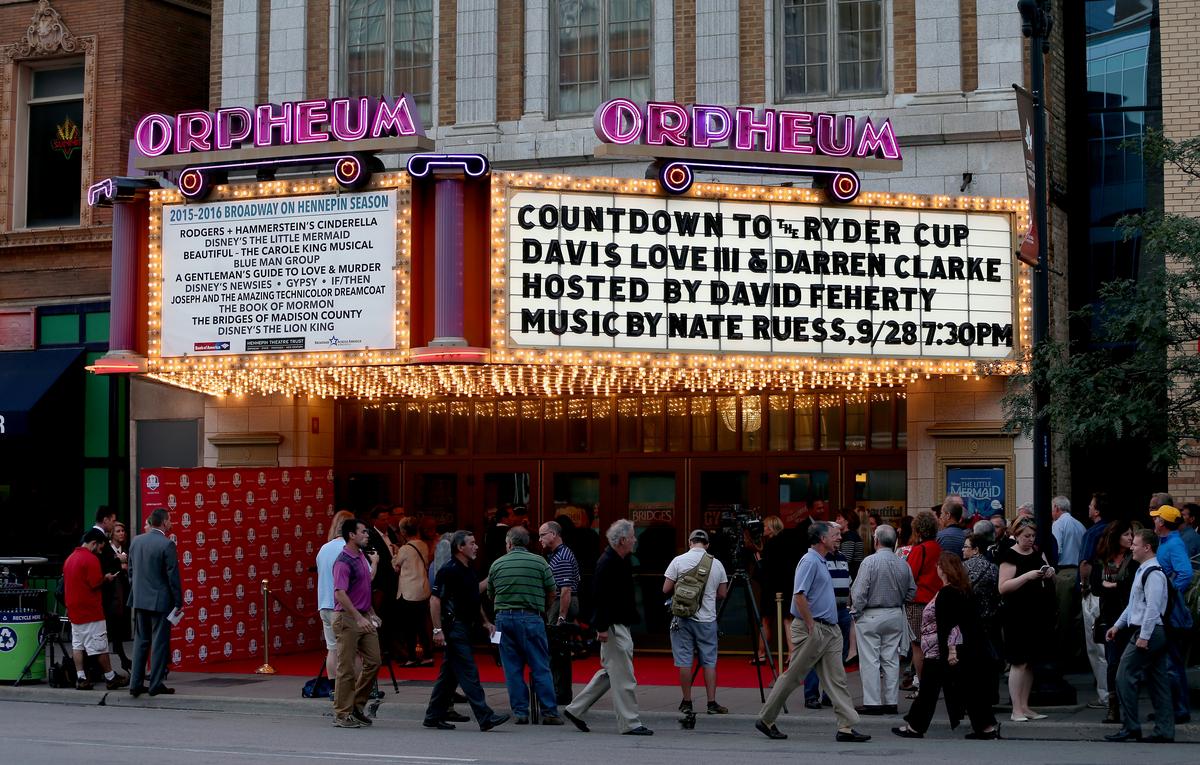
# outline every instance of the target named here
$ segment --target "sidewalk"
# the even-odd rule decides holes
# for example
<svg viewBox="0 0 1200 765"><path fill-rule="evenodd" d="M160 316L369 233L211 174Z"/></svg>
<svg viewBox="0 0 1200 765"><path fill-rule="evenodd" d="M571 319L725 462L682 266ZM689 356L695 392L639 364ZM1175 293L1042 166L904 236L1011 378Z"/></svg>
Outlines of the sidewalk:
<svg viewBox="0 0 1200 765"><path fill-rule="evenodd" d="M169 679L176 695L134 699L124 690L113 692L50 688L44 684L16 687L0 686L0 702L15 702L155 708L240 714L326 717L331 713L329 699L303 699L300 694L305 679L293 676L174 672ZM1067 679L1076 687L1081 704L1067 707L1039 707L1048 716L1047 720L1021 724L1009 722L1007 714L997 713L1005 738L1051 740L1098 740L1118 727L1100 724L1105 712L1085 707L1095 697L1090 675L1070 675ZM752 728L761 704L757 688L720 688L717 699L732 711L726 716L699 714L696 729L759 735ZM415 724L422 719L432 683L425 681L400 681L395 691L385 671L379 681L385 695L376 715L380 721ZM678 730L680 690L674 686L640 685L637 693L644 723L658 731ZM784 732L817 729L833 731L835 722L832 710L811 711L804 708L801 690L790 699L789 712L778 720ZM616 728L610 704L603 699L588 716L594 732L612 732ZM863 717L859 729L878 737L888 736L891 727L900 723L900 716ZM970 729L964 723L955 733L950 731L941 704L927 738L958 738ZM483 685L490 704L499 711L509 711L504 684L490 683ZM1177 726L1177 742L1200 744L1200 711L1192 723ZM851 694L861 703L861 688L856 672L848 675ZM705 697L702 685L693 691L697 709L702 710ZM1200 669L1191 670L1192 688L1200 684ZM1145 697L1140 705L1144 716L1152 710ZM900 708L903 713L910 703L901 694ZM1001 700L1007 700L1006 691L1002 689ZM469 713L464 704L458 710Z"/></svg>

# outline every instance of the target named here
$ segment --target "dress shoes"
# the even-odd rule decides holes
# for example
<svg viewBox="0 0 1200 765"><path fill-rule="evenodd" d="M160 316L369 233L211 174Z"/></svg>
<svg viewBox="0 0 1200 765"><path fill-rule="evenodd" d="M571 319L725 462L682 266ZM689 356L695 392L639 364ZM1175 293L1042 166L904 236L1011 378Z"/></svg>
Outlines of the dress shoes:
<svg viewBox="0 0 1200 765"><path fill-rule="evenodd" d="M510 715L506 714L492 714L491 716L479 723L480 730L486 732L491 730L506 722L510 719Z"/></svg>
<svg viewBox="0 0 1200 765"><path fill-rule="evenodd" d="M161 685L149 690L149 696L153 697L159 695L171 695L176 693L175 689L164 685Z"/></svg>
<svg viewBox="0 0 1200 765"><path fill-rule="evenodd" d="M860 705L855 707L857 713L861 715L872 716L894 715L899 713L897 705Z"/></svg>
<svg viewBox="0 0 1200 765"><path fill-rule="evenodd" d="M1143 739L1140 731L1133 731L1123 728L1113 734L1105 736L1104 739L1109 742L1119 743L1132 742L1139 742Z"/></svg>
<svg viewBox="0 0 1200 765"><path fill-rule="evenodd" d="M1000 733L1001 727L998 721L992 731L973 731L965 735L964 738L970 740L994 740L1002 738Z"/></svg>
<svg viewBox="0 0 1200 765"><path fill-rule="evenodd" d="M444 720L433 720L427 719L422 722L423 727L438 730L454 730L456 726Z"/></svg>
<svg viewBox="0 0 1200 765"><path fill-rule="evenodd" d="M782 733L774 723L769 725L761 720L757 720L755 724L756 729L769 738L775 740L780 740L787 739L787 734Z"/></svg>
<svg viewBox="0 0 1200 765"><path fill-rule="evenodd" d="M586 722L572 713L564 709L562 712L563 716L573 724L582 732L590 732L590 729Z"/></svg>
<svg viewBox="0 0 1200 765"><path fill-rule="evenodd" d="M442 719L449 722L456 723L462 723L469 722L471 718L465 715L459 713L452 709L444 715Z"/></svg>
<svg viewBox="0 0 1200 765"><path fill-rule="evenodd" d="M644 726L639 726L623 732L623 735L640 736L650 736L654 734L654 731Z"/></svg>
<svg viewBox="0 0 1200 765"><path fill-rule="evenodd" d="M923 738L924 734L906 726L898 726L891 729L892 733L899 737L908 738Z"/></svg>
<svg viewBox="0 0 1200 765"><path fill-rule="evenodd" d="M871 737L870 735L861 733L853 729L846 731L839 730L836 735L835 740L842 743L861 743L869 741Z"/></svg>
<svg viewBox="0 0 1200 765"><path fill-rule="evenodd" d="M144 685L140 685L129 688L129 693L133 698L137 698L144 694L148 692L148 688Z"/></svg>
<svg viewBox="0 0 1200 765"><path fill-rule="evenodd" d="M452 703L468 703L468 699L464 694L459 691L455 691L452 696Z"/></svg>
<svg viewBox="0 0 1200 765"><path fill-rule="evenodd" d="M819 710L823 707L818 699L806 699L804 705L806 709L813 710Z"/></svg>

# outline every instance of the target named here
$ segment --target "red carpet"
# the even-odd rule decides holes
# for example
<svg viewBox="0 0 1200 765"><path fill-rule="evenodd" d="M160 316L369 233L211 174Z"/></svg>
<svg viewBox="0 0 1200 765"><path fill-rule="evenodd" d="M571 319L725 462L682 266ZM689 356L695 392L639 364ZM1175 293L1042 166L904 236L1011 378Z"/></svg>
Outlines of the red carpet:
<svg viewBox="0 0 1200 765"><path fill-rule="evenodd" d="M635 656L635 670L639 684L673 686L678 683L678 673L669 654L643 653ZM719 667L721 687L756 688L758 684L755 666L749 663L749 656L742 654L730 654L721 657ZM321 651L271 657L271 664L278 674L299 677L313 677L320 670L325 654ZM504 683L503 671L492 653L476 652L476 658L482 681L486 683ZM218 674L252 674L261 664L261 660L208 663L202 671ZM437 665L423 668L406 668L395 666L396 679L401 680L433 682L437 676ZM576 681L586 681L599 667L598 655L575 662L573 672ZM770 684L770 671L763 666L764 682ZM389 679L386 668L381 673L381 679Z"/></svg>

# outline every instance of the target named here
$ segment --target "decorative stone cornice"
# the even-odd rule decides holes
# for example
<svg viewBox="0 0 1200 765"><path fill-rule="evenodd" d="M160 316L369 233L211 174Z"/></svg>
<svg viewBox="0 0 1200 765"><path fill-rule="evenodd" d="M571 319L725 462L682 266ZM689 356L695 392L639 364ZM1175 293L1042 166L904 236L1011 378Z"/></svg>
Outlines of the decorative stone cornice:
<svg viewBox="0 0 1200 765"><path fill-rule="evenodd" d="M26 58L53 55L61 53L74 53L80 50L80 42L69 30L57 10L50 6L50 0L40 0L26 32L24 40L17 43L13 52L13 58Z"/></svg>

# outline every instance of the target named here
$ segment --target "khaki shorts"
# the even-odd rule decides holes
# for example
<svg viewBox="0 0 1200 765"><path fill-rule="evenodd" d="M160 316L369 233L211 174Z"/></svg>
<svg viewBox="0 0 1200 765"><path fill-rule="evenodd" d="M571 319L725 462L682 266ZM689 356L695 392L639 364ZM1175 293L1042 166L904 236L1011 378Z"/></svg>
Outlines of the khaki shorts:
<svg viewBox="0 0 1200 765"><path fill-rule="evenodd" d="M84 624L72 624L72 650L77 651L84 651L91 655L103 655L108 653L109 647L105 620L101 620Z"/></svg>
<svg viewBox="0 0 1200 765"><path fill-rule="evenodd" d="M336 649L336 638L333 628L333 624L335 617L335 613L334 609L321 609L319 611L323 627L323 634L327 649L331 651Z"/></svg>

